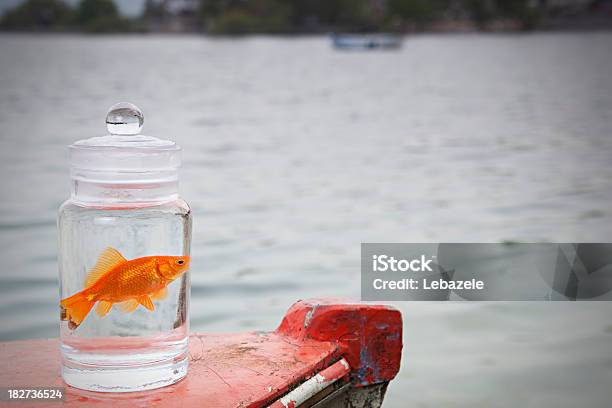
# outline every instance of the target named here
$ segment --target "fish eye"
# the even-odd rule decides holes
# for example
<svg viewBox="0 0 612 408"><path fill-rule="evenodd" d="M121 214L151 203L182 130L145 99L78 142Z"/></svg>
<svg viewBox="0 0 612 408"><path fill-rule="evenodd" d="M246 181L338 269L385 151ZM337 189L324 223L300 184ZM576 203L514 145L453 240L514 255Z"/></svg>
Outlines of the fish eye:
<svg viewBox="0 0 612 408"><path fill-rule="evenodd" d="M183 265L184 264L184 260L177 260L177 264L179 265Z"/></svg>

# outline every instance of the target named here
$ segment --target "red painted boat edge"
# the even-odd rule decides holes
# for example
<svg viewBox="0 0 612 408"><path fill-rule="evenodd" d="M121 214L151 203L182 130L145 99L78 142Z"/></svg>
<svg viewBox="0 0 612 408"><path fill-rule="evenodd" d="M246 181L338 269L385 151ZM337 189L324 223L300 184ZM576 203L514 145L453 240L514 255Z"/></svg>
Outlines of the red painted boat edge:
<svg viewBox="0 0 612 408"><path fill-rule="evenodd" d="M189 345L189 374L185 379L173 385L149 391L119 394L84 391L68 387L61 381L58 339L42 340L29 340L0 343L0 360L12 369L0 372L0 387L66 387L66 399L62 404L67 407L98 406L129 407L204 406L222 408L260 408L291 397L291 392L308 390L308 381L320 375L331 382L327 390L351 379L349 394L360 392L380 393L376 399L382 401L387 383L398 373L402 347L401 314L392 307L323 299L314 299L296 303L291 307L276 332L257 332L226 334L191 334ZM57 402L37 402L37 408L58 407Z"/></svg>
<svg viewBox="0 0 612 408"><path fill-rule="evenodd" d="M330 366L319 372L315 375L269 406L269 408L295 408L299 406L327 388L348 375L350 371L350 368L344 357Z"/></svg>
<svg viewBox="0 0 612 408"><path fill-rule="evenodd" d="M345 301L338 299L312 299L297 302L289 309L277 330L276 333L300 340L310 339L320 341L337 342L343 355L352 368L351 377L355 386L366 386L390 381L399 373L402 347L402 317L398 310L390 306Z"/></svg>

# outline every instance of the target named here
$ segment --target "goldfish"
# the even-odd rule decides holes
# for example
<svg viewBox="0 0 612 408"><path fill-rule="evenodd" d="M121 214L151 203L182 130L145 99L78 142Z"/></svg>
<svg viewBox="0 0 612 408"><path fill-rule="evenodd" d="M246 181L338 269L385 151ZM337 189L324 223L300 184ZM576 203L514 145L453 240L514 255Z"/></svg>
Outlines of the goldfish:
<svg viewBox="0 0 612 408"><path fill-rule="evenodd" d="M68 322L69 328L73 330L80 325L96 303L95 311L101 318L110 312L113 305L117 305L122 312L131 313L141 305L150 311L154 311L153 300L160 300L166 298L168 284L184 273L188 269L190 260L189 256L150 256L127 260L119 251L109 246L102 253L94 266L88 274L85 281L85 288L81 291L60 301L61 319Z"/></svg>

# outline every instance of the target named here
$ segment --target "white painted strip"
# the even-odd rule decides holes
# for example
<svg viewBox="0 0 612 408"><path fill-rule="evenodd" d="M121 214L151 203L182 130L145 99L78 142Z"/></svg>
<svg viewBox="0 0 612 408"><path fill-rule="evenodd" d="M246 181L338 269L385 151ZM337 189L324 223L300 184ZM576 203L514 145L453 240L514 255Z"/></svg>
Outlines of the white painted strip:
<svg viewBox="0 0 612 408"><path fill-rule="evenodd" d="M350 370L349 366L345 359L341 359L341 360L312 377L290 392L280 399L282 406L286 408L293 408L299 406L312 397L345 376Z"/></svg>

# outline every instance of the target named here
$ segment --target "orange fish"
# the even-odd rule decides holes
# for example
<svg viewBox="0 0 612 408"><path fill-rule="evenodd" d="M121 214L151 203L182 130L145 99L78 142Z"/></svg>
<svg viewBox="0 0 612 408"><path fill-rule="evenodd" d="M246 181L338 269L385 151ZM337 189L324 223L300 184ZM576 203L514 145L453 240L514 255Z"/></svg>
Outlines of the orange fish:
<svg viewBox="0 0 612 408"><path fill-rule="evenodd" d="M93 306L97 301L96 312L101 317L106 315L115 303L124 312L133 312L139 304L151 311L155 309L152 300L161 299L167 297L167 285L188 269L190 258L186 256L151 256L138 258L127 261L116 248L108 247L100 256L97 262L88 275L85 282L85 289L61 301L61 320L67 320L70 329L76 329L89 313Z"/></svg>

